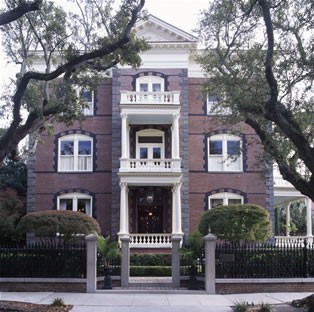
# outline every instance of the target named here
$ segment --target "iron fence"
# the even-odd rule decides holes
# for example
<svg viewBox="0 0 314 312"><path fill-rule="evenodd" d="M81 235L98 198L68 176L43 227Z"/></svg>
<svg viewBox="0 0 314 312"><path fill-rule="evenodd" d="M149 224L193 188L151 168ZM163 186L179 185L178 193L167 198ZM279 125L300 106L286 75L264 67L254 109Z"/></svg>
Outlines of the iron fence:
<svg viewBox="0 0 314 312"><path fill-rule="evenodd" d="M189 248L188 244L185 244L181 253L180 258L180 275L183 276L189 276L193 275L201 277L205 277L205 247L201 248L201 249L197 255L193 254L192 257L189 253Z"/></svg>
<svg viewBox="0 0 314 312"><path fill-rule="evenodd" d="M314 277L314 245L310 243L305 243L303 247L298 244L292 245L288 247L279 247L272 243L254 244L235 244L218 242L216 246L216 278L299 278Z"/></svg>
<svg viewBox="0 0 314 312"><path fill-rule="evenodd" d="M85 244L80 245L76 244L72 246L70 245L60 248L53 244L47 244L35 243L22 246L0 246L0 277L7 277L44 278L86 278L86 248Z"/></svg>
<svg viewBox="0 0 314 312"><path fill-rule="evenodd" d="M113 275L121 275L121 257L119 254L117 257L108 259L108 262L110 270L110 274ZM106 263L104 258L102 255L98 254L97 257L97 276L104 276L106 267L105 264Z"/></svg>

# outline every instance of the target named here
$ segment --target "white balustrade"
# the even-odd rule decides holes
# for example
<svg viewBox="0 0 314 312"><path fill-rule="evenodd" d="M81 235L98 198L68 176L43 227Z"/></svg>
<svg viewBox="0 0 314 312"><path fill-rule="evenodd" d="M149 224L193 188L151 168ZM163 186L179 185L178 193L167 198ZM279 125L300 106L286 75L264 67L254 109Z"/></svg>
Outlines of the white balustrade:
<svg viewBox="0 0 314 312"><path fill-rule="evenodd" d="M277 187L290 187L294 188L292 184L289 182L285 180L284 180L282 176L274 176L274 186Z"/></svg>
<svg viewBox="0 0 314 312"><path fill-rule="evenodd" d="M166 92L145 92L125 91L121 91L121 104L176 104L180 104L179 98L180 96L180 92L178 91Z"/></svg>
<svg viewBox="0 0 314 312"><path fill-rule="evenodd" d="M281 247L304 247L304 240L307 238L303 236L275 236L275 242L276 246Z"/></svg>
<svg viewBox="0 0 314 312"><path fill-rule="evenodd" d="M120 162L120 172L175 172L181 172L181 159L121 159Z"/></svg>
<svg viewBox="0 0 314 312"><path fill-rule="evenodd" d="M138 234L131 233L130 236L130 248L171 248L172 244L171 243L171 234L156 233Z"/></svg>

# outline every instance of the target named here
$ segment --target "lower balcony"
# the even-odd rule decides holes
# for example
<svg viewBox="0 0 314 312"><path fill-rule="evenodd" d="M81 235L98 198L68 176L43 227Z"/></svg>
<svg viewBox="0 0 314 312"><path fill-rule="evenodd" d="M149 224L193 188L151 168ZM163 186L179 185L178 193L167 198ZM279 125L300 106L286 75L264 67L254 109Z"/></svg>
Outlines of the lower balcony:
<svg viewBox="0 0 314 312"><path fill-rule="evenodd" d="M313 236L275 236L275 240L276 246L283 247L305 247L305 243L308 244L313 244Z"/></svg>
<svg viewBox="0 0 314 312"><path fill-rule="evenodd" d="M138 234L131 233L130 236L130 248L171 248L171 234L160 233L156 233Z"/></svg>
<svg viewBox="0 0 314 312"><path fill-rule="evenodd" d="M145 172L168 173L181 172L181 159L120 159L120 167L119 172L131 172L129 173L136 172Z"/></svg>

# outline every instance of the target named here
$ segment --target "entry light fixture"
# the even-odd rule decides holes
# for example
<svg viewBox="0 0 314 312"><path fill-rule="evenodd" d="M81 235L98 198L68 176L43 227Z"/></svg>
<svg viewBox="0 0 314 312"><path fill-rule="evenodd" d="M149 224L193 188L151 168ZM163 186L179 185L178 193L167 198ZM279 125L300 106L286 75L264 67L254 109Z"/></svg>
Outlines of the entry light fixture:
<svg viewBox="0 0 314 312"><path fill-rule="evenodd" d="M146 196L146 200L149 204L153 203L154 199L154 195L153 191L148 191Z"/></svg>

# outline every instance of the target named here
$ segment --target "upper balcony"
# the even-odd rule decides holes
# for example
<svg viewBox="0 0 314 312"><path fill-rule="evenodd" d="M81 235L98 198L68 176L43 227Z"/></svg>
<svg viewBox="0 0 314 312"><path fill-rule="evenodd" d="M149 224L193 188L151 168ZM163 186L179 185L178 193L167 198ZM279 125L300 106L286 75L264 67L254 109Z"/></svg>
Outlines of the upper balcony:
<svg viewBox="0 0 314 312"><path fill-rule="evenodd" d="M180 105L180 91L162 92L146 92L126 91L121 91L121 99L120 104L123 105L123 104L136 105L140 104L141 105Z"/></svg>
<svg viewBox="0 0 314 312"><path fill-rule="evenodd" d="M282 176L278 174L274 175L274 187L277 188L289 188L293 189L294 187L291 183L286 180L284 180Z"/></svg>
<svg viewBox="0 0 314 312"><path fill-rule="evenodd" d="M119 171L120 173L124 172L129 173L181 173L181 159L120 159L120 167Z"/></svg>

